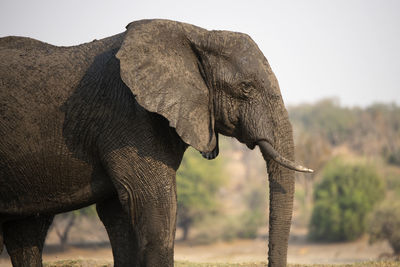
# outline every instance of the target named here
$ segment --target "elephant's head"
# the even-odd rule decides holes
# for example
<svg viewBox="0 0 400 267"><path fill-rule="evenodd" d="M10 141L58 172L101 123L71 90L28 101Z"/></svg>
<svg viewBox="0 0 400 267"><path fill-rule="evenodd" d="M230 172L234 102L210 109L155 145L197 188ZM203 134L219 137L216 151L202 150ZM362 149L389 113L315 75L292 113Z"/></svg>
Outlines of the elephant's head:
<svg viewBox="0 0 400 267"><path fill-rule="evenodd" d="M312 171L294 163L294 148L292 130L276 78L266 59L253 40L245 34L225 31L210 31L187 24L163 20L146 20L132 23L128 26L122 46L117 55L120 61L121 76L123 81L131 90L140 104L149 111L159 113L169 120L170 126L175 128L182 140L200 151L208 158L216 156L218 133L235 137L251 149L258 145L267 163L270 187L269 266L286 266L287 245L291 221L294 187L294 171Z"/></svg>

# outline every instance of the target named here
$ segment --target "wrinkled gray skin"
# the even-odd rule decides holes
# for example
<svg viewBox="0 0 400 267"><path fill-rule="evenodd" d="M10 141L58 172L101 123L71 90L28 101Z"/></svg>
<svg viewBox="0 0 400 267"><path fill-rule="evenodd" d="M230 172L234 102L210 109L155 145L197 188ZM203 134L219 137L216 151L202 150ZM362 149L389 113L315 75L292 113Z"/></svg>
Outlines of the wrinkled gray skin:
<svg viewBox="0 0 400 267"><path fill-rule="evenodd" d="M276 79L266 59L252 39L245 34L222 31L208 31L191 25L163 20L146 20L130 23L126 32L104 39L72 47L56 47L30 38L8 37L0 39L0 249L4 242L14 266L41 266L41 254L47 230L55 214L72 210L96 203L98 213L108 232L112 247L115 266L173 266L173 251L176 220L176 188L175 175L187 146L191 145L208 158L216 157L218 147L217 133L235 137L251 149L264 140L286 159L294 161L292 130ZM268 167L270 192L269 266L285 266L294 192L294 173L271 160L267 154L263 153Z"/></svg>

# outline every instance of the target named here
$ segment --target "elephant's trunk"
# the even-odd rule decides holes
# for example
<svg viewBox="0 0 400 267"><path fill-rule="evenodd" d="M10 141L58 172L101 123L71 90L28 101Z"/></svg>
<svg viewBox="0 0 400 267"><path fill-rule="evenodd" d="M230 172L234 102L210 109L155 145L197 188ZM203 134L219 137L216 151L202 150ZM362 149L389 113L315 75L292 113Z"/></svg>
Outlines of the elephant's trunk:
<svg viewBox="0 0 400 267"><path fill-rule="evenodd" d="M280 163L273 159L267 149L265 149L265 145L261 144L260 147L263 156L267 163L269 179L270 193L269 237L269 249L268 256L269 266L278 267L286 267L288 243L291 223L295 182L294 175L294 171L282 166ZM282 114L283 118L280 119L275 132L275 141L276 153L291 162L294 162L294 148L292 130L290 123L288 119L286 110L282 110Z"/></svg>

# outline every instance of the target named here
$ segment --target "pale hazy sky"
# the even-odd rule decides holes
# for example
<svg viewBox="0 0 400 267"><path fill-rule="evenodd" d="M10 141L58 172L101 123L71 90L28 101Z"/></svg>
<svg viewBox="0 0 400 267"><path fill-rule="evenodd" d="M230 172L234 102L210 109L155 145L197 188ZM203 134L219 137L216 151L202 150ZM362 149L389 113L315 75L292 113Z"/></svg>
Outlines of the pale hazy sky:
<svg viewBox="0 0 400 267"><path fill-rule="evenodd" d="M295 0L289 1L249 0L245 1L225 0L203 0L199 1L159 0L126 1L114 0L34 0L0 0L0 36L14 35L31 37L57 45L73 45L112 35L124 31L127 24L135 20L153 18L165 18L189 23L209 29L229 30L247 33L254 39L266 56L279 80L284 99L287 104L295 104L305 102L313 102L322 98L336 96L340 98L342 104L366 106L374 102L395 102L400 105L400 0Z"/></svg>

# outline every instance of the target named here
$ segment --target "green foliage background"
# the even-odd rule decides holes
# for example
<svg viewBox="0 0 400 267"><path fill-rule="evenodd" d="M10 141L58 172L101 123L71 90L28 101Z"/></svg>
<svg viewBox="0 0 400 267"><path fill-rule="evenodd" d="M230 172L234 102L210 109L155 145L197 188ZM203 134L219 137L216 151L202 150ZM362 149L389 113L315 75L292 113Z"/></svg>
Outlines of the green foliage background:
<svg viewBox="0 0 400 267"><path fill-rule="evenodd" d="M308 131L320 133L333 145L341 143L346 140L351 133L352 129L356 123L357 119L357 114L348 108L340 107L338 102L333 99L326 99L311 105L307 104L297 106L290 109L290 119L298 126Z"/></svg>
<svg viewBox="0 0 400 267"><path fill-rule="evenodd" d="M383 240L388 240L389 244L393 249L395 255L400 255L400 202L397 196L397 199L390 199L375 209L370 218L368 228L368 232L370 236L370 242L372 243Z"/></svg>
<svg viewBox="0 0 400 267"><path fill-rule="evenodd" d="M218 208L217 194L219 189L225 182L225 176L223 170L223 160L221 156L213 160L207 160L202 157L201 154L194 149L190 147L185 153L183 160L177 174L178 209L178 225L184 228L190 228L196 223L204 219L208 215L217 212Z"/></svg>
<svg viewBox="0 0 400 267"><path fill-rule="evenodd" d="M315 240L332 241L342 241L353 240L359 237L365 232L366 226L366 215L373 209L374 205L384 197L384 188L382 180L379 176L374 168L364 163L359 163L355 162L351 163L339 158L333 160L324 168L322 181L316 185L314 196L315 201L310 226L310 237Z"/></svg>

